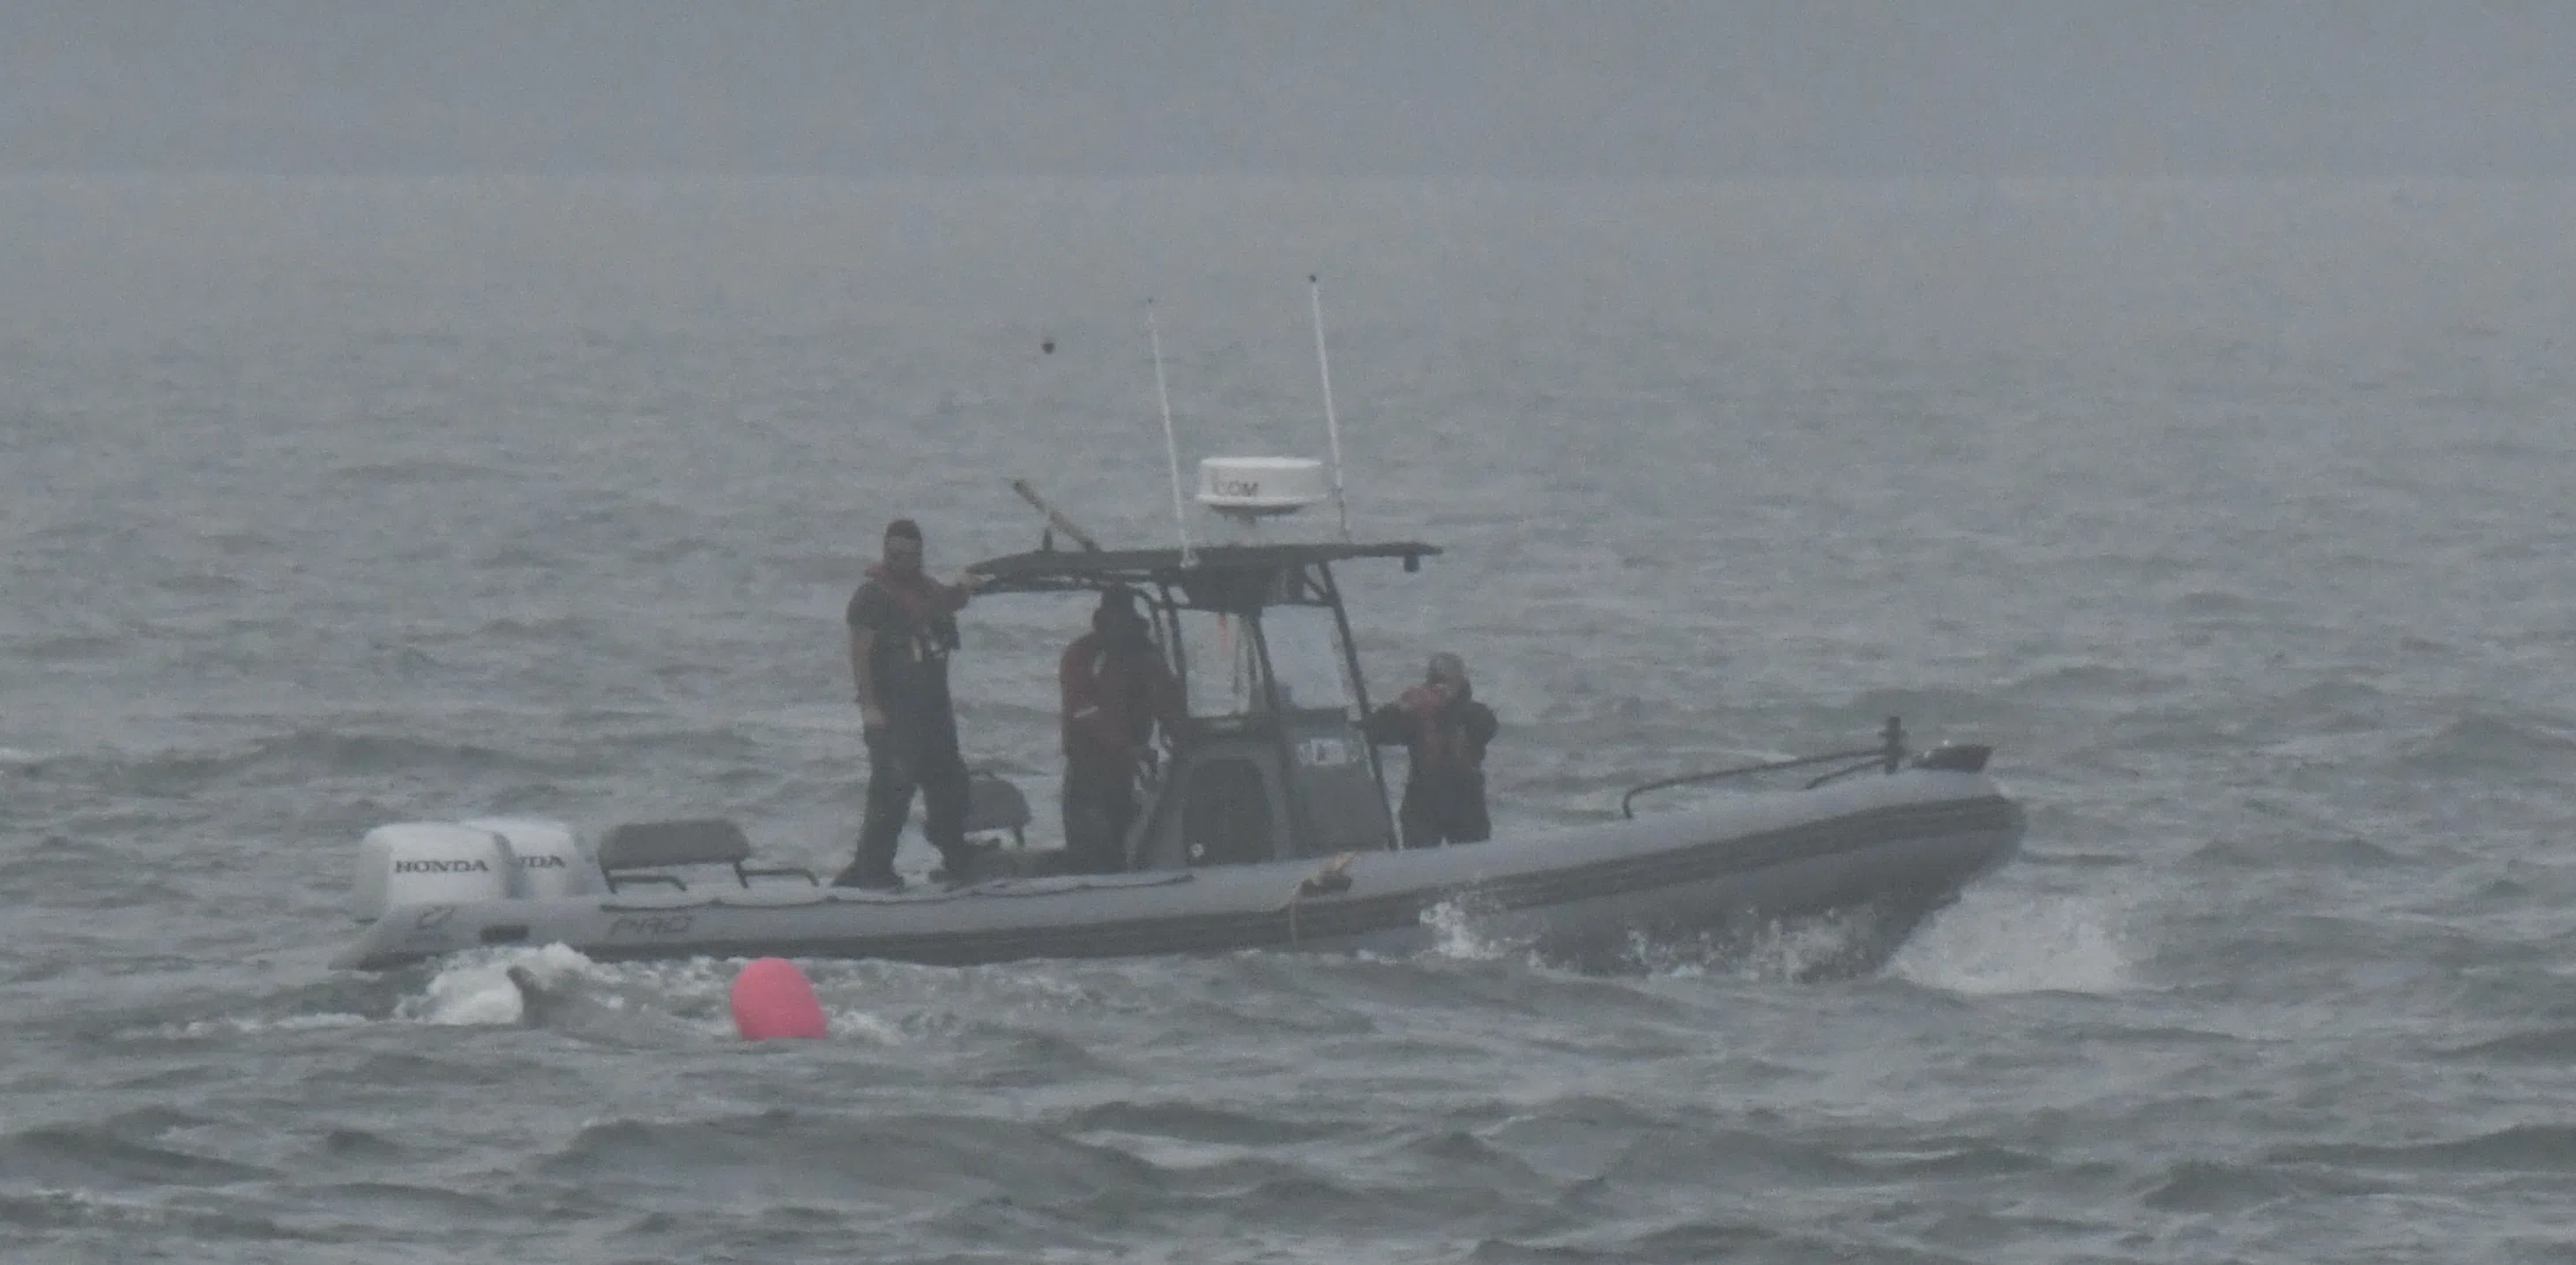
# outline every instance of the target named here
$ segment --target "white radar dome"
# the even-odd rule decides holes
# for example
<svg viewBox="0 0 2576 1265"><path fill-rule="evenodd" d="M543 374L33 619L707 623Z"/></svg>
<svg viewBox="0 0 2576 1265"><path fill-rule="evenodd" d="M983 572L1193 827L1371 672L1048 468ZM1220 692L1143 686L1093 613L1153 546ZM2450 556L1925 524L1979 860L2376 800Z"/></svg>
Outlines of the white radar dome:
<svg viewBox="0 0 2576 1265"><path fill-rule="evenodd" d="M1209 457L1200 462L1200 487L1195 500L1221 515L1246 520L1290 514L1329 499L1330 491L1322 463L1313 459L1276 457Z"/></svg>

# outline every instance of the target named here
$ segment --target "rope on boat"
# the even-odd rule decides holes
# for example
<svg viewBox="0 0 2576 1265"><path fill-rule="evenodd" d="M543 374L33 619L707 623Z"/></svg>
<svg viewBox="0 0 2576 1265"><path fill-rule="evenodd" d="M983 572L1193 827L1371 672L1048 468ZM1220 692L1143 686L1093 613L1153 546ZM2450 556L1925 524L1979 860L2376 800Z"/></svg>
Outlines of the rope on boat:
<svg viewBox="0 0 2576 1265"><path fill-rule="evenodd" d="M1634 819L1633 800L1645 793L1672 787L1840 761L1859 760L1863 763L1808 782L1809 790L1848 774L1875 767L1893 775L1901 767L1907 753L1900 718L1890 716L1881 732L1881 745L1700 773L1687 774L1643 783L1628 789L1619 802L1623 818Z"/></svg>
<svg viewBox="0 0 2576 1265"><path fill-rule="evenodd" d="M1357 858L1357 852L1343 852L1325 861L1314 874L1301 881L1284 906L1287 915L1291 945L1299 943L1298 908L1305 897L1333 894L1349 890L1354 882L1347 869Z"/></svg>

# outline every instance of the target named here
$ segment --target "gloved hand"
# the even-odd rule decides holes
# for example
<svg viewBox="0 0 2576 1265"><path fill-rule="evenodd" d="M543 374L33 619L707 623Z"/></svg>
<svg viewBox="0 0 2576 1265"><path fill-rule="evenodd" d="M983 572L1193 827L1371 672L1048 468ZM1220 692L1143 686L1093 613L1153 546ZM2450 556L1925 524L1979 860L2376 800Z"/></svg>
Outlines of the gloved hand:
<svg viewBox="0 0 2576 1265"><path fill-rule="evenodd" d="M1435 713L1455 699L1455 688L1444 682L1427 682L1409 687L1400 694L1398 702L1403 709L1418 716Z"/></svg>

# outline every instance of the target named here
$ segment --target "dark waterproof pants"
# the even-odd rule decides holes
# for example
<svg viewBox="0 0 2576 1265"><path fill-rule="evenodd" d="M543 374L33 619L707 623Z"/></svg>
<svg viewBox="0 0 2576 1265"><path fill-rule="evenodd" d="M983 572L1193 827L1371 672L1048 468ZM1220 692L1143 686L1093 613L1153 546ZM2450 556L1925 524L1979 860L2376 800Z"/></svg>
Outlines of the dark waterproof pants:
<svg viewBox="0 0 2576 1265"><path fill-rule="evenodd" d="M888 726L866 730L870 768L865 815L849 880L864 884L885 883L893 877L893 859L917 789L924 800L924 836L940 853L952 877L964 875L971 863L964 841L963 825L968 799L968 774L960 753L953 714L943 708L928 717L890 714Z"/></svg>
<svg viewBox="0 0 2576 1265"><path fill-rule="evenodd" d="M1416 848L1489 840L1491 827L1486 805L1483 773L1478 769L1427 772L1408 779L1398 815L1405 848Z"/></svg>
<svg viewBox="0 0 2576 1265"><path fill-rule="evenodd" d="M1124 758L1068 757L1062 793L1063 823L1068 865L1077 873L1115 873L1127 870L1126 842L1138 812L1134 764Z"/></svg>

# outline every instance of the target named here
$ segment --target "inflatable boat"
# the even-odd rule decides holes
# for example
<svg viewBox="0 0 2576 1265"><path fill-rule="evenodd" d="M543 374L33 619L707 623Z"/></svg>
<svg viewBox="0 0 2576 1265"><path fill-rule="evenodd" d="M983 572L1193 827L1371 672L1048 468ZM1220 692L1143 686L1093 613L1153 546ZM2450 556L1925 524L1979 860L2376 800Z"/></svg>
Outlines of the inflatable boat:
<svg viewBox="0 0 2576 1265"><path fill-rule="evenodd" d="M1131 593L1150 615L1155 644L1186 698L1191 733L1154 764L1115 873L1061 873L1061 852L1026 846L1027 802L1006 780L979 773L972 788L969 827L990 839L978 872L890 893L828 886L802 868L760 865L746 833L725 818L621 824L589 841L561 822L519 819L392 823L361 840L354 912L366 924L334 964L379 971L477 947L563 943L596 960L696 957L885 958L944 964L1275 949L1402 954L1427 948L1462 923L1481 938L1574 966L1615 968L1647 944L1732 938L1791 919L1851 913L1864 921L1855 947L1865 966L2019 847L2024 815L1987 774L1988 747L1956 744L1915 752L1893 717L1869 746L1640 783L1621 799L1620 818L1442 847L1404 849L1389 803L1390 761L1363 729L1370 708L1336 566L1391 560L1410 573L1441 551L1421 543L1241 543L1149 549L1056 548L1053 528L1039 550L974 563L983 596ZM1209 461L1200 500L1266 514L1313 499L1276 487L1295 465ZM1682 809L1638 814L1639 800L1689 787L1705 787Z"/></svg>

